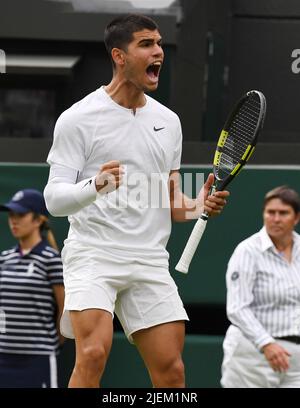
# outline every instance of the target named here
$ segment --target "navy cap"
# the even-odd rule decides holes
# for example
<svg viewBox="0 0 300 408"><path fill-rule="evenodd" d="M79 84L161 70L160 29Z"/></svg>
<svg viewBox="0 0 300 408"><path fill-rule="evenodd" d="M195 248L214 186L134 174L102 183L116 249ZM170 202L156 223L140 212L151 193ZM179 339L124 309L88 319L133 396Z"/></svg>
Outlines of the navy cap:
<svg viewBox="0 0 300 408"><path fill-rule="evenodd" d="M15 193L11 200L3 205L0 205L0 211L11 211L22 214L29 212L33 212L37 214L41 214L47 216L48 216L48 212L46 207L44 198L42 193L37 190L33 189L25 189L19 191Z"/></svg>

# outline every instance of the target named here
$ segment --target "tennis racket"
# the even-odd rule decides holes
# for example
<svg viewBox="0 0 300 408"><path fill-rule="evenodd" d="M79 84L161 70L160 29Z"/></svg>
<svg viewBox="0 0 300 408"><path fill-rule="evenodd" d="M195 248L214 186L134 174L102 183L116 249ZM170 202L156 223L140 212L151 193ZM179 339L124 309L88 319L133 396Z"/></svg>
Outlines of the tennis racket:
<svg viewBox="0 0 300 408"><path fill-rule="evenodd" d="M263 126L266 110L266 101L264 95L256 89L248 92L239 100L229 116L220 134L215 153L213 163L214 183L209 194L213 194L216 191L222 191L239 173L251 156L255 148L259 132ZM195 225L180 259L175 269L183 273L187 273L192 259L205 230L209 215L205 211L198 220Z"/></svg>

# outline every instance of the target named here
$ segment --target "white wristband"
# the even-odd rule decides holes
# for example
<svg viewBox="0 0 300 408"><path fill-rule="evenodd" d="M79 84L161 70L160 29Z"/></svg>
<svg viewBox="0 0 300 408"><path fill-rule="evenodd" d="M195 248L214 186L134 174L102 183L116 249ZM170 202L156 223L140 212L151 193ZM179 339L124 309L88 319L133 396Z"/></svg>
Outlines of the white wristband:
<svg viewBox="0 0 300 408"><path fill-rule="evenodd" d="M90 204L95 200L97 196L97 192L95 182L95 177L97 176L95 176L88 179L83 180L75 185L74 184L73 195L74 198L82 208Z"/></svg>

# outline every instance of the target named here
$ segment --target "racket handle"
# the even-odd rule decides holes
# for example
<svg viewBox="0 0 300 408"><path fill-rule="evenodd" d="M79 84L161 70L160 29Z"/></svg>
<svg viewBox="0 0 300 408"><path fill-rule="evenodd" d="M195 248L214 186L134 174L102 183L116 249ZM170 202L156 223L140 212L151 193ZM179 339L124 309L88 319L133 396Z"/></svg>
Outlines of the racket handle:
<svg viewBox="0 0 300 408"><path fill-rule="evenodd" d="M203 217L198 219L194 227L187 243L179 261L175 268L178 272L187 273L189 268L190 263L198 246L198 245L205 230L207 222L207 217Z"/></svg>

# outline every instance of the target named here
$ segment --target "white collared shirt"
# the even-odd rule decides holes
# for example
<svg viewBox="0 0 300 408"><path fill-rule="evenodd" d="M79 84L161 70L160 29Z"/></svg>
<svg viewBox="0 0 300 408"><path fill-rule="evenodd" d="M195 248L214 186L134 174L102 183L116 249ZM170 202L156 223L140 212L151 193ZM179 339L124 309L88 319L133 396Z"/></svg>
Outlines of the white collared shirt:
<svg viewBox="0 0 300 408"><path fill-rule="evenodd" d="M241 330L244 335L259 349L271 342L275 342L274 338L292 335L300 336L300 235L293 231L293 240L292 259L290 263L277 251L264 226L260 231L240 243L235 250L229 262L226 275L227 293L227 314L230 321Z"/></svg>

